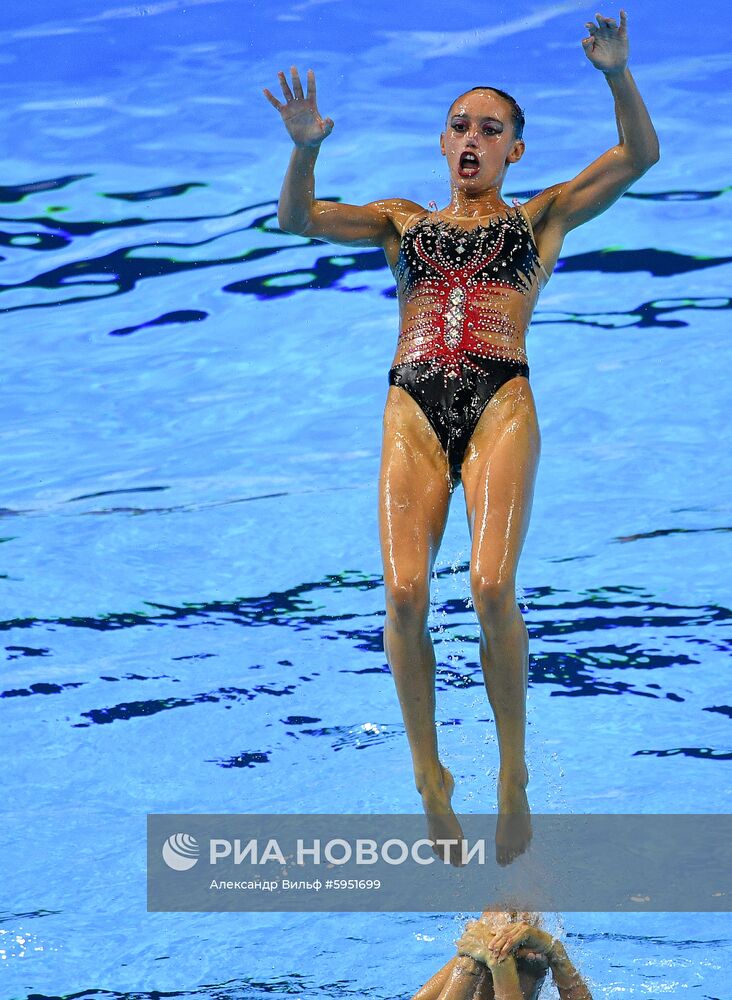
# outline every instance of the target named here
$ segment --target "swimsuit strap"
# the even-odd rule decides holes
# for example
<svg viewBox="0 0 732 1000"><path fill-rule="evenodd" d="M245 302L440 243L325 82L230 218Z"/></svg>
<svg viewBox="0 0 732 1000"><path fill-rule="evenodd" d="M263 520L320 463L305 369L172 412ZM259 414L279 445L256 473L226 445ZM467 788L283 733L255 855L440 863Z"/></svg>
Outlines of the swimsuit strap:
<svg viewBox="0 0 732 1000"><path fill-rule="evenodd" d="M419 210L408 217L402 229L402 237L410 226L413 220L417 218L418 216L423 214L425 210Z"/></svg>
<svg viewBox="0 0 732 1000"><path fill-rule="evenodd" d="M514 199L514 203L517 210L525 221L530 235L536 249L537 255L537 259L540 269L548 282L550 276L545 267L543 262L538 254L538 248L532 224L524 205L520 204L517 199Z"/></svg>

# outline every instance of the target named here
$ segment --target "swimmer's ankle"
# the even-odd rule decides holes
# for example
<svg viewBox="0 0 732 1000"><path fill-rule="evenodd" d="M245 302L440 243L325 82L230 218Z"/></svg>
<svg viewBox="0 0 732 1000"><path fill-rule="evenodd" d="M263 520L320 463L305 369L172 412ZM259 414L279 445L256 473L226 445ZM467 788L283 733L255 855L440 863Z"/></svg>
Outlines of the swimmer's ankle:
<svg viewBox="0 0 732 1000"><path fill-rule="evenodd" d="M524 761L517 761L519 762L502 765L499 770L498 781L498 785L506 788L518 786L525 789L528 785L529 781L529 776L528 769Z"/></svg>
<svg viewBox="0 0 732 1000"><path fill-rule="evenodd" d="M445 766L438 762L436 769L432 767L428 772L424 771L415 775L415 784L418 792L423 799L436 796L441 797L445 795L451 796L454 785L454 780L450 772Z"/></svg>
<svg viewBox="0 0 732 1000"><path fill-rule="evenodd" d="M444 782L442 766L438 762L436 766L425 769L415 773L415 785L419 794L423 795L443 788Z"/></svg>

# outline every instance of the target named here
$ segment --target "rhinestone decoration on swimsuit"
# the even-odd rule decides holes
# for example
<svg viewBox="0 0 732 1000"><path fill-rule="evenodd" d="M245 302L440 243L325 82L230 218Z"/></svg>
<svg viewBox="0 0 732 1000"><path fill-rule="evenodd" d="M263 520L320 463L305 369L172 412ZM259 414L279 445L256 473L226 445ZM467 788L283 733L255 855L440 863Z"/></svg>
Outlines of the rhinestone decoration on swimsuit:
<svg viewBox="0 0 732 1000"><path fill-rule="evenodd" d="M469 230L429 214L404 230L395 271L402 303L418 303L419 310L406 320L399 336L400 362L389 371L389 384L401 386L415 399L432 426L448 458L453 481L460 478L460 466L470 438L484 408L503 383L518 374L528 377L529 371L522 341L524 332L510 316L509 304L517 292L526 299L538 288L537 273L549 278L541 263L530 225L517 203L511 212ZM533 305L527 302L526 325Z"/></svg>
<svg viewBox="0 0 732 1000"><path fill-rule="evenodd" d="M403 362L433 360L447 377L456 377L470 361L465 352L509 360L527 361L522 345L522 332L508 314L507 305L511 292L529 295L535 286L534 274L543 271L535 244L527 222L517 205L515 211L468 230L444 219L427 215L404 231L395 272L405 302L420 298L420 314L407 321L400 335L400 343L407 348L402 357Z"/></svg>

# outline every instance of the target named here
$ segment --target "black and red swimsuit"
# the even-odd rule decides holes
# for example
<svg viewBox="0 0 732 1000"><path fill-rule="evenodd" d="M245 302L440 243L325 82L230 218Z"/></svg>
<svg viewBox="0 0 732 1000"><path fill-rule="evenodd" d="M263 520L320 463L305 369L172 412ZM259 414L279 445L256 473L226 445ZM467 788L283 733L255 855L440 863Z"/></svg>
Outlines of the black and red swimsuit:
<svg viewBox="0 0 732 1000"><path fill-rule="evenodd" d="M453 489L460 476L460 469L469 440L487 403L502 385L511 378L530 374L518 329L505 310L505 301L513 290L528 296L536 289L536 274L549 276L540 261L529 218L515 199L513 208L470 231L430 213L404 229L395 270L401 296L406 300L418 295L425 301L418 314L400 333L403 362L389 369L389 384L403 388L415 399L436 433L449 462ZM473 329L486 333L492 340L475 336Z"/></svg>

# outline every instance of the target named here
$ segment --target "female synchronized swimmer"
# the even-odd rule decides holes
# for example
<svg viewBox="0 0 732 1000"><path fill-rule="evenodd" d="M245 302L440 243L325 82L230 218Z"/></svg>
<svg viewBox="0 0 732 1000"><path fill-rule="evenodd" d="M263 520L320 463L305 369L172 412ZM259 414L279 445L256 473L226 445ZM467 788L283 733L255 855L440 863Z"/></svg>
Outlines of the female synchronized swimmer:
<svg viewBox="0 0 732 1000"><path fill-rule="evenodd" d="M451 197L445 209L428 211L413 201L394 197L358 206L314 199L314 166L321 144L335 124L317 112L315 74L308 69L306 96L294 65L291 89L283 72L278 73L284 104L264 88L264 95L278 111L295 145L277 206L282 230L339 244L381 247L396 278L399 299L400 331L386 399L379 492L379 523L386 595L385 650L396 685L412 757L415 778L432 838L462 838L462 830L451 806L454 778L439 760L435 720L435 654L428 629L429 583L456 483L462 478L471 538L470 587L480 627L480 656L487 693L495 718L499 750L497 855L504 864L525 849L531 837L525 755L528 635L515 595L517 565L529 522L540 440L525 347L526 333L536 300L556 263L567 232L604 212L660 158L657 135L628 67L627 14L621 10L619 21L597 14L581 43L588 60L604 74L614 98L619 141L571 180L552 185L523 204L506 205L500 193L508 168L524 155L523 112L511 95L490 86L474 87L452 102L439 146L449 166Z"/></svg>

